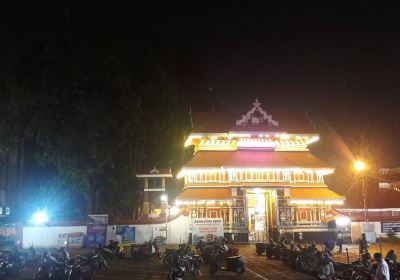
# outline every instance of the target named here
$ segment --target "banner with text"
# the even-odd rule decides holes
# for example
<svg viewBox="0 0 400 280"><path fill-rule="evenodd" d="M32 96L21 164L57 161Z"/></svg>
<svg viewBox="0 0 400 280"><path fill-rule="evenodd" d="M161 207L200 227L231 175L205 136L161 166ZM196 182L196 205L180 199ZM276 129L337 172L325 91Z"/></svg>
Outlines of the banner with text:
<svg viewBox="0 0 400 280"><path fill-rule="evenodd" d="M117 226L116 229L116 233L117 237L119 237L120 242L124 244L131 244L135 243L135 228L134 226L124 225L122 226Z"/></svg>
<svg viewBox="0 0 400 280"><path fill-rule="evenodd" d="M88 215L87 226L87 238L86 247L90 248L94 248L95 247L99 244L106 245L107 239L107 231L108 219L108 215Z"/></svg>
<svg viewBox="0 0 400 280"><path fill-rule="evenodd" d="M194 218L192 221L192 230L193 242L198 242L201 240L205 242L208 242L220 240L224 237L223 218Z"/></svg>
<svg viewBox="0 0 400 280"><path fill-rule="evenodd" d="M153 240L158 243L161 244L165 244L166 242L167 233L166 231L167 229L165 225L160 225L162 226L153 226Z"/></svg>
<svg viewBox="0 0 400 280"><path fill-rule="evenodd" d="M400 222L381 222L381 231L382 233L395 232L400 232Z"/></svg>

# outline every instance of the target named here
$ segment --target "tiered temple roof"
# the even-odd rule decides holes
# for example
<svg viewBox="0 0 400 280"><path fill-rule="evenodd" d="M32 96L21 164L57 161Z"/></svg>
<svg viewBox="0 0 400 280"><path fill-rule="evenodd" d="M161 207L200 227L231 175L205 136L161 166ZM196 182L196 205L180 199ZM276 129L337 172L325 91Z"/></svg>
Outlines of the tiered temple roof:
<svg viewBox="0 0 400 280"><path fill-rule="evenodd" d="M312 123L305 114L284 113L270 114L263 110L260 102L256 99L251 109L245 114L226 112L192 112L192 130L185 144L195 146L195 153L193 157L182 169L178 177L185 177L185 190L177 199L186 200L228 199L233 196L228 192L230 187L291 187L291 199L303 202L323 202L342 203L344 198L329 190L324 183L323 176L333 173L335 169L308 151L308 145L319 140L319 136L316 132Z"/></svg>

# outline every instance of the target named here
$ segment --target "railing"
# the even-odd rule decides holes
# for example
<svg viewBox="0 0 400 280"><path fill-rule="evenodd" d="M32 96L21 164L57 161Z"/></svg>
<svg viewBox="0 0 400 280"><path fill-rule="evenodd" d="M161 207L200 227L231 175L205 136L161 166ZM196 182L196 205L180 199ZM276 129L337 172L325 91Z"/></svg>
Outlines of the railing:
<svg viewBox="0 0 400 280"><path fill-rule="evenodd" d="M323 221L325 217L326 207L312 207L306 208L290 207L284 206L286 207L280 207L279 210L280 225L283 226L326 226L326 223Z"/></svg>

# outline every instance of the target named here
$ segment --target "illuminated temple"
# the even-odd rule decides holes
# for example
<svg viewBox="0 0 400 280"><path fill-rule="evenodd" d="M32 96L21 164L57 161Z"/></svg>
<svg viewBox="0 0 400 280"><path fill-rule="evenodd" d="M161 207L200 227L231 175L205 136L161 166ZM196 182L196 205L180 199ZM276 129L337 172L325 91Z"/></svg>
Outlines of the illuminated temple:
<svg viewBox="0 0 400 280"><path fill-rule="evenodd" d="M272 115L263 110L260 102L256 99L251 109L245 114L214 112L192 112L192 130L185 143L186 146L194 146L194 155L178 174L178 178L184 178L184 188L176 202L180 206L190 208L191 218L223 218L225 233L233 233L235 241L263 240L274 234L292 234L312 232L328 232L326 219L332 205L343 204L344 198L329 189L324 182L324 176L334 173L334 168L312 154L308 147L320 139L312 124L304 115L286 114L282 113Z"/></svg>

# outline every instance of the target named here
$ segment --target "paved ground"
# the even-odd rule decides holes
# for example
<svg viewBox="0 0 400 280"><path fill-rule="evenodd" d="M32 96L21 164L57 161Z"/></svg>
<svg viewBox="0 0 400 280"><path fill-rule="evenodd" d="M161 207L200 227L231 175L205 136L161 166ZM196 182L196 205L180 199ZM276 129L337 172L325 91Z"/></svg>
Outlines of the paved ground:
<svg viewBox="0 0 400 280"><path fill-rule="evenodd" d="M212 279L227 279L231 280L238 279L246 280L248 279L271 280L287 280L291 279L302 280L310 280L314 278L295 271L282 265L281 261L275 260L267 260L265 256L256 256L254 245L235 245L234 246L239 248L241 253L245 258L248 269L244 274L239 276L233 273L223 272L219 272ZM125 260L110 260L109 263L110 270L106 272L100 271L96 273L96 280L122 280L135 279L139 280L150 279L167 279L167 272L163 267L161 261L157 260L153 260L137 261L129 258ZM358 247L355 245L344 245L344 248L348 248L350 261L358 259ZM389 249L393 249L400 253L400 247L398 244L386 243L382 245L382 250L385 255ZM202 274L195 278L200 280L212 278L208 274L208 266L202 265ZM32 279L34 273L34 269L27 269L18 279ZM334 253L334 260L342 262L347 262L347 257L345 249L343 254ZM379 244L371 245L370 252L376 252L380 250Z"/></svg>
<svg viewBox="0 0 400 280"><path fill-rule="evenodd" d="M283 266L280 260L267 260L265 256L256 256L254 245L234 245L240 248L240 253L245 256L245 258L248 269L244 274L239 276L234 273L224 272L218 272L212 279L240 279L245 280L250 279L271 280L280 279L284 280L289 279L307 280L312 278ZM129 258L125 260L114 259L116 260L109 260L109 272L99 271L96 274L96 280L124 280L133 279L137 280L152 279L167 279L168 272L164 268L160 260L150 260L138 261ZM212 278L208 274L208 265L203 265L201 271L201 275L195 278L200 280ZM18 279L32 279L34 273L34 269L27 269Z"/></svg>
<svg viewBox="0 0 400 280"><path fill-rule="evenodd" d="M244 274L239 276L234 273L224 272L218 272L212 279L261 279L259 280L266 279L271 280L280 279L284 280L289 279L297 279L302 280L315 279L283 266L281 262L276 260L267 260L265 256L258 256L256 255L254 246L244 245L237 245L240 249L240 253L244 255L248 269ZM114 279L116 280L135 279L139 280L144 279L167 279L167 274L160 261L147 260L142 262L129 259L125 260L116 260L112 262L110 271L105 273L97 273L96 280ZM208 274L208 266L203 264L201 273L202 274L195 279L208 279L212 278Z"/></svg>

